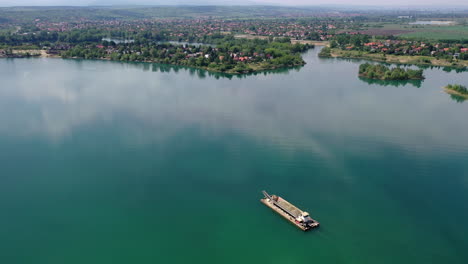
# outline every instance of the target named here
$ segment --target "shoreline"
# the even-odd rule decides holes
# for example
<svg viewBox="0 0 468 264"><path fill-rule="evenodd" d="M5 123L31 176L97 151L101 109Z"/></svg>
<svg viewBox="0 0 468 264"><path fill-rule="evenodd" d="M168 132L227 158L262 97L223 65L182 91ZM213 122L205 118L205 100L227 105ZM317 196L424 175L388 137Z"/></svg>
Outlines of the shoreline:
<svg viewBox="0 0 468 264"><path fill-rule="evenodd" d="M216 73L236 75L240 75L254 73L259 73L274 70L289 69L300 66L304 66L306 64L305 60L302 64L296 64L289 66L281 66L277 67L275 66L267 68L263 68L260 64L246 64L246 66L250 66L252 70L250 71L245 71L241 72L235 71L231 69L227 71L220 71L214 70L208 67L201 67L179 64L167 63L156 61L151 60L141 61L129 61L113 60L109 58L96 58L92 60L111 61L127 63L126 62L146 63L163 64L167 65L184 67L204 70L211 73ZM54 58L69 59L75 59L90 60L88 59L76 57L65 58L58 56Z"/></svg>
<svg viewBox="0 0 468 264"><path fill-rule="evenodd" d="M381 62L397 64L415 65L424 66L430 66L449 67L463 69L468 69L468 61L463 60L456 63L452 63L446 60L439 60L433 57L425 56L409 56L387 55L376 53L373 54L356 51L346 51L338 49L331 49L330 54L330 58L340 58L361 59L365 60ZM424 62L420 60L427 60L430 62ZM360 53L362 54L355 54Z"/></svg>
<svg viewBox="0 0 468 264"><path fill-rule="evenodd" d="M180 64L167 63L150 60L142 61L129 61L113 60L110 58L97 58L89 59L77 57L69 57L65 58L59 55L52 54L48 54L45 50L40 50L40 53L36 52L39 50L35 50L35 53L28 56L25 54L30 52L30 50L23 50L20 52L15 52L11 55L4 57L0 57L0 59L5 58L48 58L65 59L69 59L78 60L76 59L87 60L112 61L126 63L130 62L143 63L149 63L162 64L174 66L178 66L196 69L206 70L208 72L213 73L217 73L235 75L241 75L245 74L258 73L275 70L288 69L294 69L292 68L303 66L307 64L304 60L303 63L290 65L291 66L283 66L263 68L261 64L246 64L246 66L250 66L252 70L250 71L239 72L232 69L227 71L219 71L211 69L208 67L199 67Z"/></svg>
<svg viewBox="0 0 468 264"><path fill-rule="evenodd" d="M468 99L468 94L463 94L454 90L450 89L446 86L443 87L443 88L445 92L449 94L458 96L462 97L466 99Z"/></svg>

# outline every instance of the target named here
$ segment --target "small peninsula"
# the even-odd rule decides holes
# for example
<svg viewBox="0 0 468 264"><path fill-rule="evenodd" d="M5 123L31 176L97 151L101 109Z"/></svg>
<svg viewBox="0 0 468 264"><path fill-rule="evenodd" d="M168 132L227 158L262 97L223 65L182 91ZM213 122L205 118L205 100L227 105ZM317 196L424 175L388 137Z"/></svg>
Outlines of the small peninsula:
<svg viewBox="0 0 468 264"><path fill-rule="evenodd" d="M385 66L380 64L375 64L365 63L360 65L359 70L359 76L364 78L384 80L419 80L424 79L423 70L404 69L399 67L391 68Z"/></svg>
<svg viewBox="0 0 468 264"><path fill-rule="evenodd" d="M457 84L450 84L446 86L445 85L444 90L448 93L454 95L455 95L468 99L468 88L465 86Z"/></svg>

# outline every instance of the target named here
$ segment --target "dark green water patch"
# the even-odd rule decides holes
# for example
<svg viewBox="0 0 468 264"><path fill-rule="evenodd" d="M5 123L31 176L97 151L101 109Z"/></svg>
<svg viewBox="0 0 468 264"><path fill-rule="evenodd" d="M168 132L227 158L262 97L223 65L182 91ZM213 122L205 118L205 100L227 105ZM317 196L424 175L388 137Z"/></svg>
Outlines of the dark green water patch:
<svg viewBox="0 0 468 264"><path fill-rule="evenodd" d="M324 60L316 57L316 50L305 54L307 64L299 70L275 74L262 74L230 79L207 74L203 78L187 69L151 70L153 66L109 62L44 59L0 60L0 210L4 213L0 219L0 243L2 263L60 264L65 263L255 263L465 263L467 258L468 151L467 104L459 104L446 95L441 88L448 83L467 84L467 73L445 72L439 69L427 69L419 90L409 83L394 89L375 83L364 83L355 76L360 63L337 60ZM307 211L321 223L321 228L304 234L259 202L262 189L282 196Z"/></svg>

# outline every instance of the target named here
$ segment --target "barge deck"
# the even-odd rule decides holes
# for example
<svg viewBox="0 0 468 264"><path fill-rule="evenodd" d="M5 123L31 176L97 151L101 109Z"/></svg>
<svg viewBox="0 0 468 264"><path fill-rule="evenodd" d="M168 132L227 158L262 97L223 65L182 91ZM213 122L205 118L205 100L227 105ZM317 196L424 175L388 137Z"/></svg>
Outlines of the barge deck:
<svg viewBox="0 0 468 264"><path fill-rule="evenodd" d="M319 222L311 218L308 213L301 210L284 199L278 196L274 195L269 195L266 191L262 191L265 197L259 200L264 204L302 230L305 231L315 228L319 226Z"/></svg>

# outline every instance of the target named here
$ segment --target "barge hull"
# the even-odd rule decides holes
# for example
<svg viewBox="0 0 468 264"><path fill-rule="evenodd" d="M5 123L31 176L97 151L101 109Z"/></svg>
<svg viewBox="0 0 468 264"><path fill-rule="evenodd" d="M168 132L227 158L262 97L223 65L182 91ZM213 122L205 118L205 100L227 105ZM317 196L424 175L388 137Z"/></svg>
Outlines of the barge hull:
<svg viewBox="0 0 468 264"><path fill-rule="evenodd" d="M296 222L296 219L289 214L285 212L281 209L270 202L268 202L266 198L262 198L264 199L260 199L261 202L270 208L277 213L303 231L307 231L313 228L318 226L318 221L317 224L311 227L309 226L304 226L299 223ZM280 196L279 199L281 199ZM301 211L298 209L297 209L297 210Z"/></svg>

